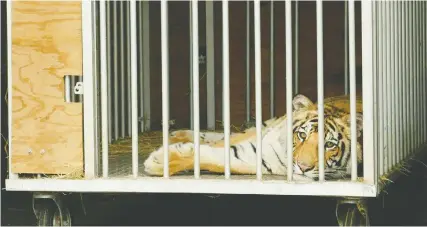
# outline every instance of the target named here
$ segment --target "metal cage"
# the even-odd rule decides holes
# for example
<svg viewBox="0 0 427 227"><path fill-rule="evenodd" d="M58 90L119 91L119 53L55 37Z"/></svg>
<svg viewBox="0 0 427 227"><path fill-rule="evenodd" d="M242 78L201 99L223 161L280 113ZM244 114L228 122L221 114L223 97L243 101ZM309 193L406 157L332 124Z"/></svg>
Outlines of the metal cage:
<svg viewBox="0 0 427 227"><path fill-rule="evenodd" d="M361 1L361 28L363 115L363 179L357 179L356 145L352 143L352 161L351 179L343 181L329 181L324 178L324 162L319 161L319 180L311 182L300 182L293 178L292 159L287 160L287 177L268 179L262 173L262 132L261 65L261 29L260 0L254 1L252 13L248 2L240 5L247 8L246 19L247 44L246 49L246 79L250 80L250 58L249 35L253 33L254 47L255 100L256 118L255 122L257 141L256 176L240 179L230 173L230 69L229 1L221 1L222 15L222 72L218 72L214 59L214 2L206 2L207 90L207 128L215 128L215 76L221 74L224 135L225 174L213 177L202 175L200 169L200 109L199 82L200 60L198 1L190 1L190 40L191 72L190 121L194 136L195 157L194 174L186 177L169 176L169 155L164 155L164 177L152 177L141 175L138 142L138 134L152 129L152 122L140 120L151 115L150 104L156 98L150 92L150 65L154 60L150 58L150 3L132 0L127 2L82 1L83 29L83 53L84 153L84 163L85 179L30 179L21 177L9 170L9 177L6 181L6 189L45 192L57 191L72 192L133 192L208 193L296 195L373 197L381 192L384 176L397 172L396 167L414 156L427 142L426 108L427 104L425 63L426 45L426 2L407 2ZM271 58L274 59L274 43L285 42L286 50L286 103L287 125L292 123L292 97L302 85L298 78L298 62L304 62L298 55L298 32L302 29L297 26L292 30L292 23L298 24L298 16L294 19L291 2L286 0L286 40L275 40L272 34ZM163 147L168 148L168 139L170 115L169 111L170 99L168 14L171 10L167 1L162 0L160 4L160 18L162 117ZM356 142L356 109L355 1L347 1L346 6L346 47L346 89L351 101L351 139ZM318 0L316 4L317 76L317 96L319 115L319 135L324 131L323 118L324 82L323 5L322 1ZM120 137L132 137L132 148L128 155L130 173L110 175L109 144ZM246 81L246 120L250 121L250 84ZM286 134L288 141L293 140L292 128L288 127ZM324 160L324 145L318 149L319 160ZM9 37L11 24L10 9L12 3L8 1ZM292 145L288 143L287 156L292 158ZM274 89L271 89L270 98L274 104ZM270 79L274 80L275 70L270 70ZM9 80L9 92L13 91L11 78ZM270 105L270 112L275 113L275 105ZM254 23L252 32L250 28L251 15ZM8 76L12 76L10 59ZM324 143L323 137L319 137L319 145ZM274 15L270 24L274 27ZM9 93L9 104L13 96ZM10 58L12 48L8 48ZM9 117L13 114L10 107ZM278 30L271 29L271 34ZM270 7L275 9L272 1Z"/></svg>

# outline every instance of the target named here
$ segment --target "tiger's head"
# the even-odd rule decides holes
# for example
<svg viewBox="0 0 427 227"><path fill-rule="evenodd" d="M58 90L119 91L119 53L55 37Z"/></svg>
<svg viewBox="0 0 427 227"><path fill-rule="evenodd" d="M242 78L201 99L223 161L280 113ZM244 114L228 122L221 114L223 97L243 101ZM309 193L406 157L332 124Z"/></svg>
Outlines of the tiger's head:
<svg viewBox="0 0 427 227"><path fill-rule="evenodd" d="M318 152L318 109L316 104L306 97L302 95L297 95L293 100L294 113L293 116L293 163L294 173L299 174L312 179L318 179L318 165L319 161ZM333 103L328 103L325 99L324 112L324 155L325 179L337 179L347 177L351 172L351 131L350 124L349 101L347 110L333 105ZM357 138L360 138L362 131L362 115L358 112L356 117L357 125ZM358 164L362 159L362 147L358 140L357 147L357 154ZM347 102L341 100L340 105Z"/></svg>

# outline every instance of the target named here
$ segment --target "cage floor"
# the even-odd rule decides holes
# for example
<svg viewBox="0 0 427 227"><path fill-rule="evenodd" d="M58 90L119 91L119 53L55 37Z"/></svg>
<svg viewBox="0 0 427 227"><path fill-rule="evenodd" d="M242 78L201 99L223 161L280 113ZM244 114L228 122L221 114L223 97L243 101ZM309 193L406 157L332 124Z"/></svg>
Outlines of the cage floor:
<svg viewBox="0 0 427 227"><path fill-rule="evenodd" d="M132 177L132 169L131 138L123 138L125 139L120 139L110 144L109 151L109 176L113 178L118 177ZM139 150L138 161L139 177L152 177L144 171L144 161L147 159L151 152L158 148L162 145L162 131L154 131L150 132L145 132L139 136ZM201 177L207 179L224 179L224 174L217 174L201 171ZM189 179L194 177L194 173L191 171L187 171L170 177L173 178L187 178ZM256 175L232 175L232 179L256 179ZM278 176L264 175L262 179L269 180L285 180L286 176Z"/></svg>

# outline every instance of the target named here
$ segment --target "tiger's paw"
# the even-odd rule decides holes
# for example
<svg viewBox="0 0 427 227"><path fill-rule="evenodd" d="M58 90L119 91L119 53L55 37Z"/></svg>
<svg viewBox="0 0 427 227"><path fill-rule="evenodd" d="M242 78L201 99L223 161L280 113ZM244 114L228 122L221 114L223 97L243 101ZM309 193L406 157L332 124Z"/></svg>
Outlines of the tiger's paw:
<svg viewBox="0 0 427 227"><path fill-rule="evenodd" d="M194 152L192 143L176 143L169 146L169 175L173 175L179 172L187 170L192 170L194 165ZM150 175L159 176L163 176L164 166L164 156L165 150L162 146L160 148L152 152L148 158L144 161L145 172Z"/></svg>
<svg viewBox="0 0 427 227"><path fill-rule="evenodd" d="M176 143L184 143L193 142L193 132L190 130L179 130L177 131L171 132L169 136L169 143L173 144Z"/></svg>

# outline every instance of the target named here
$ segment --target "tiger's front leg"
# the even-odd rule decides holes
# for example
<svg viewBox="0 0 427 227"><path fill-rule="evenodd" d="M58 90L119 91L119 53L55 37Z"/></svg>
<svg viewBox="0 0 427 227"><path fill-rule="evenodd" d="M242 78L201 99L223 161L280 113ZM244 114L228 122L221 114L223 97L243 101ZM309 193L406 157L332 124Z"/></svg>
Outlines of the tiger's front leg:
<svg viewBox="0 0 427 227"><path fill-rule="evenodd" d="M190 143L177 143L169 145L169 175L174 175L180 172L187 171L194 171L194 144L189 142ZM214 148L208 145L200 145L200 170L204 170L213 173L224 173L225 166L224 163L224 148ZM164 155L165 149L161 147L150 154L150 155L144 163L146 173L155 176L162 176L164 169ZM232 154L230 154L231 173L236 174L256 174L256 168L255 163L247 163L237 158Z"/></svg>

